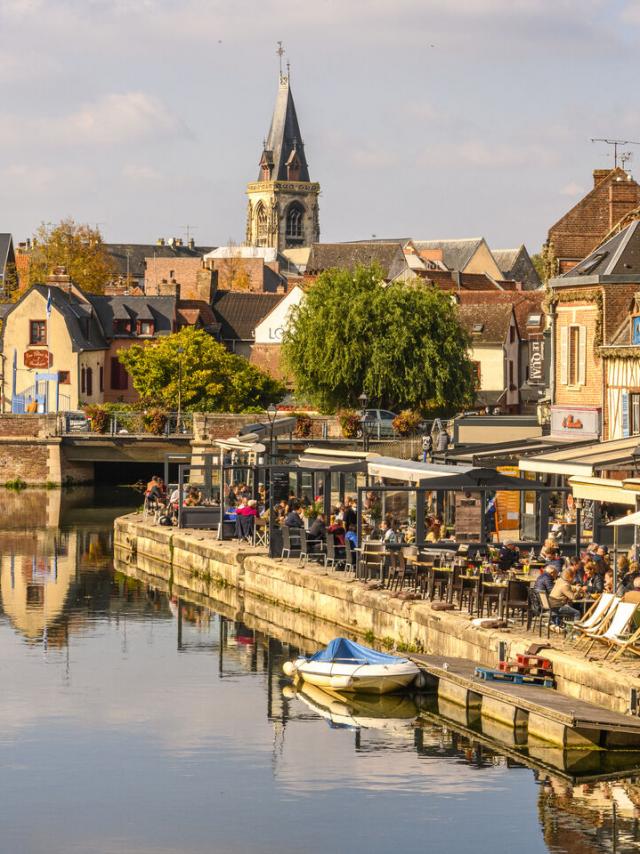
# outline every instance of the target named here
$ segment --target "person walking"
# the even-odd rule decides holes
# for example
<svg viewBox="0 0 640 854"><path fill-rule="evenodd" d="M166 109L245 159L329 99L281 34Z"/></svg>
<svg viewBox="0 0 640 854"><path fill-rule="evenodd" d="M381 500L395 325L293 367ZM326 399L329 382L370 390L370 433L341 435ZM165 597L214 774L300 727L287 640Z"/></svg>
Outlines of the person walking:
<svg viewBox="0 0 640 854"><path fill-rule="evenodd" d="M422 436L423 463L432 462L433 452L433 441L431 436L428 432Z"/></svg>

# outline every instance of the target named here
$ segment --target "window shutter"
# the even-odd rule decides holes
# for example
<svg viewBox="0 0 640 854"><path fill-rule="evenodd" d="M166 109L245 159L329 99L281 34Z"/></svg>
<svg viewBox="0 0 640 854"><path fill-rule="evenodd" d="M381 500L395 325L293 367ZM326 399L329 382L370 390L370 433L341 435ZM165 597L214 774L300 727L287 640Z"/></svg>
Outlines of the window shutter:
<svg viewBox="0 0 640 854"><path fill-rule="evenodd" d="M568 385L568 347L569 327L566 326L561 328L560 333L560 380L561 384Z"/></svg>
<svg viewBox="0 0 640 854"><path fill-rule="evenodd" d="M586 381L586 348L587 330L585 326L579 326L579 341L578 364L578 385L585 385Z"/></svg>
<svg viewBox="0 0 640 854"><path fill-rule="evenodd" d="M631 436L630 435L629 400L629 396L628 392L622 392L621 397L622 421L622 438Z"/></svg>

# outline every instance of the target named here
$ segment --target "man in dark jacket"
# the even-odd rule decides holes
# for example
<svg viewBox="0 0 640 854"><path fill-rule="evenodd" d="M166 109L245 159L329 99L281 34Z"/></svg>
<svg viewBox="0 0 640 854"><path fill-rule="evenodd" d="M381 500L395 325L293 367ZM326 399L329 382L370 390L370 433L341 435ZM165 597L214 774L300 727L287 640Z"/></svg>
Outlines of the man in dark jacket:
<svg viewBox="0 0 640 854"><path fill-rule="evenodd" d="M326 522L324 513L319 513L309 528L309 540L320 540L324 542L326 541Z"/></svg>
<svg viewBox="0 0 640 854"><path fill-rule="evenodd" d="M304 523L299 510L300 509L299 505L292 507L285 517L285 525L290 528L300 528L304 527Z"/></svg>

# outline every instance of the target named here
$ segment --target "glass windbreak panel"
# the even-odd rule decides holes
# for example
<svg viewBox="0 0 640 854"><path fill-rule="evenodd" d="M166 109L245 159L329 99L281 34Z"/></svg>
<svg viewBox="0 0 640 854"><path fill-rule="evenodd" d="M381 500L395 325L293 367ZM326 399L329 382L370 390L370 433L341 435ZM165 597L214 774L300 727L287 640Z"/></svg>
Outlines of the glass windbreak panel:
<svg viewBox="0 0 640 854"><path fill-rule="evenodd" d="M309 472L300 472L300 491L299 495L300 499L306 503L312 503L315 497L314 492L314 480L313 473Z"/></svg>

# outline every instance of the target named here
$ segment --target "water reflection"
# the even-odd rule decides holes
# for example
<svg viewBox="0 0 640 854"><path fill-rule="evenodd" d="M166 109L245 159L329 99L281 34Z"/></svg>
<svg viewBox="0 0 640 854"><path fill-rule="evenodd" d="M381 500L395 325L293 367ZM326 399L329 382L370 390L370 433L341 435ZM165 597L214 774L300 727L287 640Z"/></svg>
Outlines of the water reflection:
<svg viewBox="0 0 640 854"><path fill-rule="evenodd" d="M59 528L19 523L19 501L13 506L11 527L0 532L0 666L6 685L0 708L1 851L16 852L249 852L402 851L499 852L518 848L519 854L639 852L640 777L594 780L603 767L602 756L551 757L549 748L519 745L507 732L460 716L460 710L429 697L340 697L306 685L296 693L282 673L282 663L331 629L286 614L278 626L277 613L260 603L240 600L228 589L190 594L177 582L153 581L149 572L119 560L113 567L111 521L118 508L102 511L88 505L86 496L63 511ZM25 495L25 513L34 510L33 495Z"/></svg>

